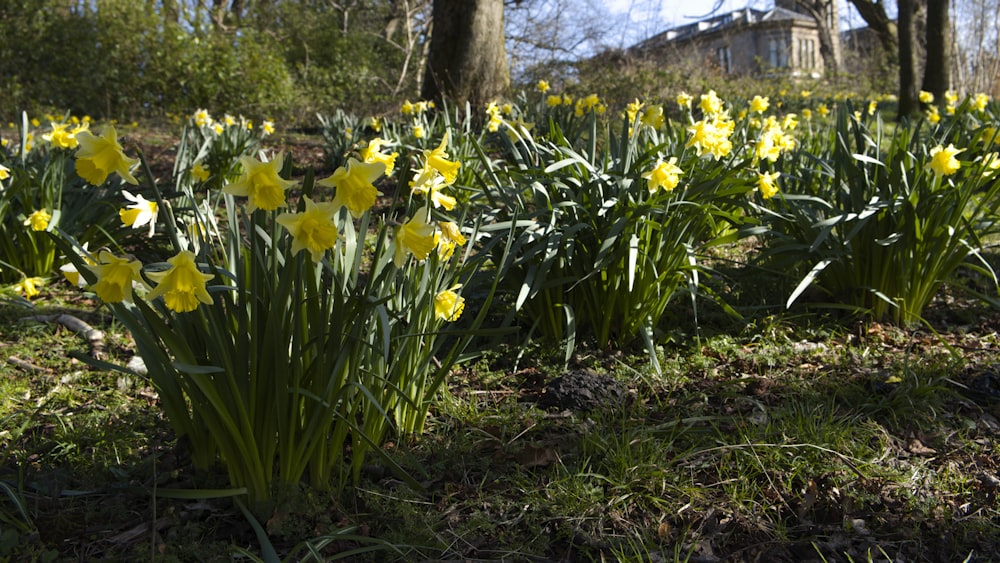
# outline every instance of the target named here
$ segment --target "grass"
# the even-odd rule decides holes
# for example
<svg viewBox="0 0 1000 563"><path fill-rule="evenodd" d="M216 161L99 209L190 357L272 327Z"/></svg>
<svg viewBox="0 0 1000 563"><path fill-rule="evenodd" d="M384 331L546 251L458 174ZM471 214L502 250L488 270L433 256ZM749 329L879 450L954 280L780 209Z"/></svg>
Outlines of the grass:
<svg viewBox="0 0 1000 563"><path fill-rule="evenodd" d="M650 371L644 350L603 353L580 347L571 367L610 374L629 389L628 404L589 412L541 408L536 404L546 382L563 372L562 350L498 348L454 374L421 437L383 447L421 485L416 489L380 466L367 466L361 483L339 498L303 487L260 523L276 552L300 559L331 558L355 548L394 546L353 560L685 561L730 560L921 561L988 560L1000 545L1000 514L996 502L1000 464L994 453L1000 428L1000 397L977 391L984 378L999 378L1000 311L940 299L927 315L934 330L906 330L883 324L858 325L814 313L784 313L762 304L782 301L745 281L749 274L734 269L714 282L731 284L745 318L739 323L708 308L699 311L700 330L687 321L691 303L678 299L664 332L660 375ZM0 483L0 560L91 560L224 561L241 552L264 553L245 515L228 499L164 498L167 489L225 488L222 473L195 474L157 409L155 393L142 381L95 369L69 355L87 352L86 342L60 325L22 320L39 314L70 313L106 332L108 361L123 365L133 353L129 337L94 303L57 283L29 307L11 299L0 302Z"/></svg>

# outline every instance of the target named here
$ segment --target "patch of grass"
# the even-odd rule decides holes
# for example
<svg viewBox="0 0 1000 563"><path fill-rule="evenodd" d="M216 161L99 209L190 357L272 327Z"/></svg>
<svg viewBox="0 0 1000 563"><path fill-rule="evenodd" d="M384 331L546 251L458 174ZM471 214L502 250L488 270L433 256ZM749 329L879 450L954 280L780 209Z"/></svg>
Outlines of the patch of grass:
<svg viewBox="0 0 1000 563"><path fill-rule="evenodd" d="M995 506L1000 465L994 454L1000 403L974 392L977 379L993 374L1000 315L987 311L973 331L942 323L930 331L906 331L886 325L844 325L818 316L747 315L739 330L704 334L663 348L660 375L652 372L643 353L602 353L582 348L570 367L608 374L629 389L627 404L592 411L546 410L537 404L547 383L564 372L562 350L497 348L457 373L434 408L425 435L383 449L421 485L415 489L382 467L366 466L362 483L340 498L302 488L261 523L278 553L307 557L309 541L323 559L368 545L364 537L389 543L397 550L357 555L354 560L682 560L717 557L733 560L941 560L995 552L1000 542L1000 513ZM0 369L2 467L0 557L35 560L119 558L170 561L225 561L238 550L261 551L247 520L230 501L156 498L153 489L226 486L223 474L196 474L160 416L154 395L143 380L95 370L67 355L87 348L77 335L56 325L19 320L54 311L74 313L107 333L109 361L125 363L132 354L128 337L88 302L69 302L52 293L33 309L7 304L0 306L0 353L38 367L38 371L5 363Z"/></svg>

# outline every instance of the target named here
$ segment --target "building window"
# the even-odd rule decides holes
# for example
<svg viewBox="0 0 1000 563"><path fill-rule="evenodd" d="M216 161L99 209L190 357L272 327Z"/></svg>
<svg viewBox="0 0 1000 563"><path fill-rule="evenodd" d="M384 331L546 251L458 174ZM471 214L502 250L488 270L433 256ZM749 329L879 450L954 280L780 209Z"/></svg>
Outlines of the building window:
<svg viewBox="0 0 1000 563"><path fill-rule="evenodd" d="M773 38L768 41L768 61L771 67L776 68L783 68L788 65L787 56L787 51L785 43L782 39Z"/></svg>
<svg viewBox="0 0 1000 563"><path fill-rule="evenodd" d="M798 65L802 68L812 69L816 67L815 45L815 41L811 39L798 39Z"/></svg>
<svg viewBox="0 0 1000 563"><path fill-rule="evenodd" d="M721 69L727 74L731 72L731 49L727 46L716 48L716 58Z"/></svg>

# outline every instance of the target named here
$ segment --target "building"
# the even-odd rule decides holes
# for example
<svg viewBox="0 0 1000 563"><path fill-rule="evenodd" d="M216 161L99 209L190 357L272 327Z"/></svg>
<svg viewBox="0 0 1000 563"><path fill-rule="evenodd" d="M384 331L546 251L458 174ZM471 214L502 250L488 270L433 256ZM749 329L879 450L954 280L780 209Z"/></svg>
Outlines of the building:
<svg viewBox="0 0 1000 563"><path fill-rule="evenodd" d="M821 47L821 29L817 19L799 7L799 0L776 0L774 9L760 10L748 8L718 15L667 30L630 48L629 53L640 57L681 56L697 56L726 74L745 75L764 75L778 73L796 76L820 78L825 66ZM840 67L837 0L828 0L823 16L836 66Z"/></svg>

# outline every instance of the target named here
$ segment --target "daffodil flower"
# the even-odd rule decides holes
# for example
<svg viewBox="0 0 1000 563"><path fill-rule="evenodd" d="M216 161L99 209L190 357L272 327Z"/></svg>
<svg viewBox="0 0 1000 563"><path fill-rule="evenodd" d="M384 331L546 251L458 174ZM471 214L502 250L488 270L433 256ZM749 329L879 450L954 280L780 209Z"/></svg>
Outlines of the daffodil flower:
<svg viewBox="0 0 1000 563"><path fill-rule="evenodd" d="M75 137L75 132L68 131L69 123L51 123L52 130L50 133L43 135L43 139L47 141L54 147L66 149L76 149L79 143Z"/></svg>
<svg viewBox="0 0 1000 563"><path fill-rule="evenodd" d="M768 109L769 105L769 98L756 95L750 103L750 111L757 113L764 113Z"/></svg>
<svg viewBox="0 0 1000 563"><path fill-rule="evenodd" d="M1 164L0 165L0 181L10 178L11 169Z"/></svg>
<svg viewBox="0 0 1000 563"><path fill-rule="evenodd" d="M214 302L206 289L206 283L214 277L209 274L204 274L200 272L194 260L196 255L189 251L183 251L167 261L172 265L169 269L163 272L153 273L147 275L158 284L147 296L148 300L152 300L160 296L164 296L164 302L168 309L177 312L189 312L197 309L199 303L210 304Z"/></svg>
<svg viewBox="0 0 1000 563"><path fill-rule="evenodd" d="M758 189L764 199L768 199L777 194L779 190L776 184L776 180L781 176L780 172L769 173L767 172L758 173Z"/></svg>
<svg viewBox="0 0 1000 563"><path fill-rule="evenodd" d="M932 159L926 164L925 168L934 172L937 177L952 175L960 169L960 162L954 157L966 149L957 149L951 143L946 148L939 145L931 149L929 154Z"/></svg>
<svg viewBox="0 0 1000 563"><path fill-rule="evenodd" d="M328 178L318 181L317 184L337 189L332 204L336 210L346 206L353 217L358 218L375 204L378 196L382 194L375 188L374 183L385 172L385 165L379 162L367 163L359 161L350 157L346 167L340 167Z"/></svg>
<svg viewBox="0 0 1000 563"><path fill-rule="evenodd" d="M247 210L251 213L258 208L267 211L275 210L285 203L285 191L297 182L281 178L279 173L284 163L284 153L279 153L275 158L267 162L263 162L249 156L241 156L240 159L244 172L237 181L224 187L223 192L228 194L248 197Z"/></svg>
<svg viewBox="0 0 1000 563"><path fill-rule="evenodd" d="M287 229L293 238L292 253L296 254L303 250L308 250L311 254L313 262L319 262L322 258L325 251L334 247L338 238L337 228L333 221L333 216L339 208L330 203L318 204L313 202L308 196L303 196L306 206L305 211L297 213L284 213L278 216L276 221Z"/></svg>
<svg viewBox="0 0 1000 563"><path fill-rule="evenodd" d="M434 248L436 243L435 234L435 225L427 221L429 210L426 206L417 210L414 216L396 229L394 241L394 262L397 267L403 267L408 252L412 254L419 260L424 260Z"/></svg>
<svg viewBox="0 0 1000 563"><path fill-rule="evenodd" d="M701 94L700 99L699 106L706 116L714 116L721 113L723 109L723 103L714 90L710 90L707 94Z"/></svg>
<svg viewBox="0 0 1000 563"><path fill-rule="evenodd" d="M158 204L154 201L148 201L141 195L134 195L126 190L122 190L123 196L128 200L133 202L133 204L119 210L119 215L122 223L135 229L149 224L149 231L148 236L152 237L155 231L155 227L158 211Z"/></svg>
<svg viewBox="0 0 1000 563"><path fill-rule="evenodd" d="M204 109L198 109L193 115L194 123L199 127L211 126L214 121L211 117L208 111Z"/></svg>
<svg viewBox="0 0 1000 563"><path fill-rule="evenodd" d="M43 209L34 211L24 220L23 224L27 226L29 225L33 231L44 231L48 228L50 220L52 219L52 215Z"/></svg>
<svg viewBox="0 0 1000 563"><path fill-rule="evenodd" d="M359 150L362 161L366 163L373 163L377 162L381 163L385 166L385 170L384 174L387 176L391 175L394 170L395 161L398 156L397 152L387 154L380 152L382 148L387 142L383 139L377 137L370 140L367 145Z"/></svg>
<svg viewBox="0 0 1000 563"><path fill-rule="evenodd" d="M141 263L137 261L114 256L111 252L104 250L99 253L97 264L85 266L99 279L92 287L99 298L108 303L114 303L123 301L132 302L133 298L133 283L141 281L140 273Z"/></svg>
<svg viewBox="0 0 1000 563"><path fill-rule="evenodd" d="M467 240L460 230L456 223L449 221L438 222L438 226L439 232L435 234L435 243L438 250L438 256L443 260L448 260L452 255L456 246L463 246Z"/></svg>
<svg viewBox="0 0 1000 563"><path fill-rule="evenodd" d="M23 294L27 299L31 299L40 294L38 287L44 284L45 279L38 277L23 277L20 282L13 287L14 291L19 294Z"/></svg>
<svg viewBox="0 0 1000 563"><path fill-rule="evenodd" d="M138 159L126 157L123 148L117 140L117 132L113 126L107 125L100 136L95 136L88 130L83 130L75 135L78 144L75 167L78 174L89 183L96 186L102 185L113 171L127 182L135 185L139 183L130 172L131 167L138 163Z"/></svg>
<svg viewBox="0 0 1000 563"><path fill-rule="evenodd" d="M647 187L650 193L654 193L661 188L668 192L673 190L678 185L680 175L684 172L676 165L677 157L671 157L668 162L658 159L656 165L650 170L642 174L642 177L647 180Z"/></svg>
<svg viewBox="0 0 1000 563"><path fill-rule="evenodd" d="M211 172L200 162L196 162L191 169L191 175L196 179L201 182L207 181L211 177Z"/></svg>
<svg viewBox="0 0 1000 563"><path fill-rule="evenodd" d="M640 120L643 125L657 129L663 125L665 121L663 107L659 105L652 105L643 109Z"/></svg>
<svg viewBox="0 0 1000 563"><path fill-rule="evenodd" d="M435 316L440 319L450 322L457 321L464 310L465 302L464 298L457 294L455 290L460 289L462 285L458 284L449 289L441 291L436 294L434 300Z"/></svg>
<svg viewBox="0 0 1000 563"><path fill-rule="evenodd" d="M461 164L460 162L447 160L448 158L447 148L450 138L450 131L446 131L439 145L434 150L424 150L425 163L425 167L433 168L442 174L449 185L454 182Z"/></svg>
<svg viewBox="0 0 1000 563"><path fill-rule="evenodd" d="M449 211L453 209L457 202L455 198L444 194L440 191L447 185L446 179L435 170L425 168L415 180L411 184L411 193L423 195L437 208L442 207Z"/></svg>

